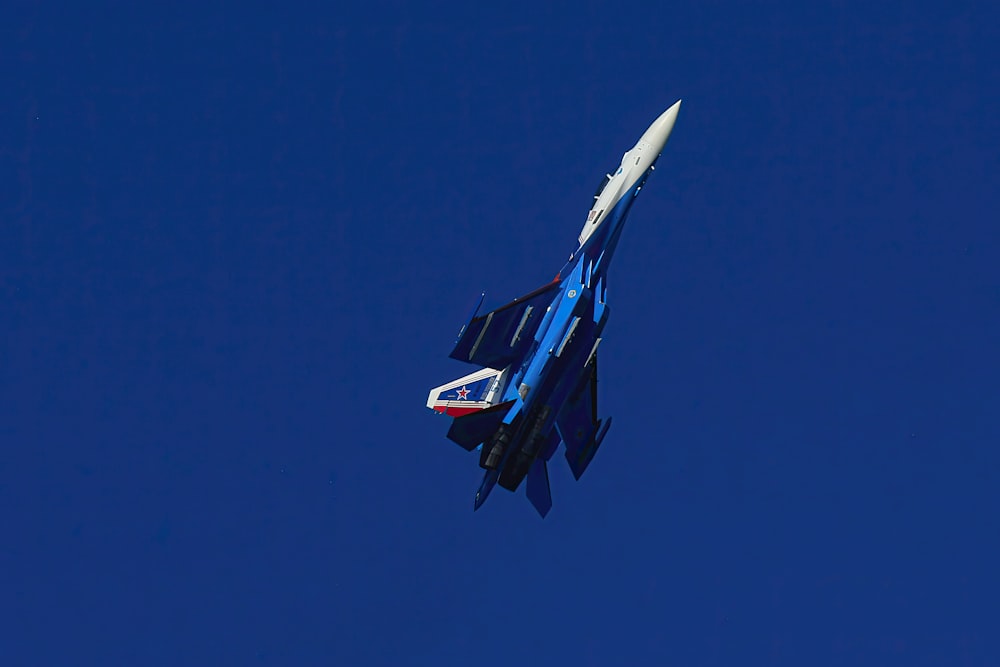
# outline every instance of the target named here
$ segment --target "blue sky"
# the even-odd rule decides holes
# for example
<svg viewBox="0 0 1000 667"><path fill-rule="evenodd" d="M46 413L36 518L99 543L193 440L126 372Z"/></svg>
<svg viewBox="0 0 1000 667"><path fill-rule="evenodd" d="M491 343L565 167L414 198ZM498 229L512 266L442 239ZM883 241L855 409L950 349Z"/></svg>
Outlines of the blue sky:
<svg viewBox="0 0 1000 667"><path fill-rule="evenodd" d="M0 269L4 339L0 385L0 512L5 540L0 552L0 660L6 665L335 664L993 665L998 664L1000 332L1000 17L994 8L930 3L793 3L614 6L590 1L562 8L376 2L339 6L288 2L270 10L29 6L15 11L5 33ZM552 466L553 511L541 521L525 499L499 491L474 515L478 462L444 438L448 421L425 409L426 390L469 371L446 354L481 289L494 306L550 280L572 248L597 183L656 116L679 97L685 100L670 142L635 207L610 274L611 318L601 350L601 403L616 423L583 480Z"/></svg>

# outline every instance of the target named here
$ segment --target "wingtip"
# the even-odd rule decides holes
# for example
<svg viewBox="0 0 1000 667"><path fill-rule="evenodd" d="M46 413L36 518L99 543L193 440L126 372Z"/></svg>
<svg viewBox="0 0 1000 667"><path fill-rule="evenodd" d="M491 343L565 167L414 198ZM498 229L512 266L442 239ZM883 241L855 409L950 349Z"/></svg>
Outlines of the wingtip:
<svg viewBox="0 0 1000 667"><path fill-rule="evenodd" d="M478 511L482 506L485 502L489 492L483 494L483 490L481 487L477 492L475 496L474 503L474 511Z"/></svg>

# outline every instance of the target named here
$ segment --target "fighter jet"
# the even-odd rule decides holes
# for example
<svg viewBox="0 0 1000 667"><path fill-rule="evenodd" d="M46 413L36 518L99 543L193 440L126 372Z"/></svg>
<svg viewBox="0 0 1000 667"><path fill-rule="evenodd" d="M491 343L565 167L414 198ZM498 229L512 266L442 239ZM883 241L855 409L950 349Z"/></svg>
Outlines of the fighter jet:
<svg viewBox="0 0 1000 667"><path fill-rule="evenodd" d="M447 437L468 451L479 450L479 466L485 470L473 507L478 510L496 484L514 492L527 476L526 496L543 518L552 506L547 464L563 443L567 462L577 480L590 464L608 432L612 418L600 419L597 407L597 358L609 312L607 304L607 271L635 198L647 181L671 133L680 107L680 100L660 115L624 155L619 166L601 180L574 251L553 281L501 307L479 315L485 292L460 332L450 357L481 367L473 373L430 390L427 407L454 418Z"/></svg>

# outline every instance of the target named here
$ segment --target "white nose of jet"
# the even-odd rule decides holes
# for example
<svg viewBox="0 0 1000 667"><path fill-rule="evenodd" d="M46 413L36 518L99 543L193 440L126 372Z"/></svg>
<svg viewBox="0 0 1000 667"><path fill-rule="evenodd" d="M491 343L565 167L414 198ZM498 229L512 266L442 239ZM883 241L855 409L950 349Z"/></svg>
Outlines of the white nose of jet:
<svg viewBox="0 0 1000 667"><path fill-rule="evenodd" d="M678 114L681 103L679 99L677 102L661 114L649 127L644 133L640 139L640 143L646 143L653 147L656 154L659 154L663 149L672 130Z"/></svg>

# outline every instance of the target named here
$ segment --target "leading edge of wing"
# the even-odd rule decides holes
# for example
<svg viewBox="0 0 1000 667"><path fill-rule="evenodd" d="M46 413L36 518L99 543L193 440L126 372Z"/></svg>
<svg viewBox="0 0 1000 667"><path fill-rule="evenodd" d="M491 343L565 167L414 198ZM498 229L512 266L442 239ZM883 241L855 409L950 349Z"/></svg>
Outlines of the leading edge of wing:
<svg viewBox="0 0 1000 667"><path fill-rule="evenodd" d="M503 368L523 357L527 350L546 310L553 300L561 284L560 280L555 280L531 292L485 314L474 316L461 333L449 357L462 361L492 368Z"/></svg>

